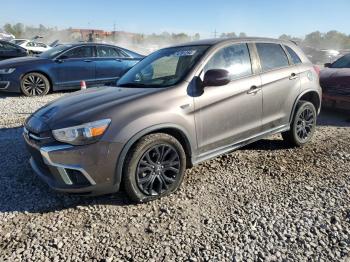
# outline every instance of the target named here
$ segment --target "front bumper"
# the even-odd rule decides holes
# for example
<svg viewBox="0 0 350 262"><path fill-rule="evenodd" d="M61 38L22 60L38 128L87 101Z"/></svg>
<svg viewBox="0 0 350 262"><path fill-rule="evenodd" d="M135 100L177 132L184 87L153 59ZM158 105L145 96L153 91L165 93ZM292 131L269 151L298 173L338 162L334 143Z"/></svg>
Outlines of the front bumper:
<svg viewBox="0 0 350 262"><path fill-rule="evenodd" d="M10 74L0 74L0 91L7 92L13 92L20 93L21 91L20 85L21 86L20 80L20 76L18 76L14 73Z"/></svg>
<svg viewBox="0 0 350 262"><path fill-rule="evenodd" d="M9 81L0 81L0 90L5 90L9 87L10 83Z"/></svg>
<svg viewBox="0 0 350 262"><path fill-rule="evenodd" d="M118 143L112 143L101 141L93 144L81 146L75 146L64 144L60 144L45 137L41 137L29 132L25 129L23 135L26 142L27 148L31 155L30 164L35 173L53 189L57 191L85 195L96 195L112 193L119 191L119 183L120 179L117 179L116 169L116 165L119 154L122 149L122 144Z"/></svg>

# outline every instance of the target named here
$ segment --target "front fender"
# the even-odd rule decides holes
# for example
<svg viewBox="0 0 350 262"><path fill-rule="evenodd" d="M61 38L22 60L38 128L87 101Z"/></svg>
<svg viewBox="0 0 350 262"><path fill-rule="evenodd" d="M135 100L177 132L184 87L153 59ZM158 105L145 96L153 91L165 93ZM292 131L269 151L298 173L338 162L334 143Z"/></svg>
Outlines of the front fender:
<svg viewBox="0 0 350 262"><path fill-rule="evenodd" d="M116 171L115 184L116 188L119 188L122 180L123 169L125 160L128 153L131 148L135 143L137 141L142 137L150 133L152 133L158 130L167 129L171 129L176 130L182 133L185 137L187 141L190 151L191 157L195 149L193 142L194 140L191 139L188 131L182 127L178 125L171 123L164 123L162 124L157 124L143 129L138 132L133 136L125 143L123 148L118 158L116 167Z"/></svg>

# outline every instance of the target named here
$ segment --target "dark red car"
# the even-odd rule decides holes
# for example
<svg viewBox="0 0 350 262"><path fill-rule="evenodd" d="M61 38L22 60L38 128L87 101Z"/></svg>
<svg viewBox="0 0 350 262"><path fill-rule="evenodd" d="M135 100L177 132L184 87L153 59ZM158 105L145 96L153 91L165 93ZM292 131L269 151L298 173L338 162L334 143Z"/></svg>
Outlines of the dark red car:
<svg viewBox="0 0 350 262"><path fill-rule="evenodd" d="M323 90L323 101L325 106L346 109L350 109L350 54L346 54L337 60L333 63L329 63L325 64L325 69L321 70L320 75L320 84Z"/></svg>

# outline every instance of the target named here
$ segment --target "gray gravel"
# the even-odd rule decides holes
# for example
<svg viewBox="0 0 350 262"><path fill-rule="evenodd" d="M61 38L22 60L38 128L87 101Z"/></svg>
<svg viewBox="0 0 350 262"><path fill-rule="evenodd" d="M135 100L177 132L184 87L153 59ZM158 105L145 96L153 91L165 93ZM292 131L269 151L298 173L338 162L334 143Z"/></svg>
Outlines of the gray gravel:
<svg viewBox="0 0 350 262"><path fill-rule="evenodd" d="M0 124L0 208L0 261L183 261L350 261L350 128L349 115L327 112L321 116L320 125L312 143L302 149L286 148L278 135L189 169L180 190L172 195L157 201L140 205L132 205L122 193L95 198L85 198L58 194L52 191L33 174L28 163L28 156L21 138L21 124L27 113L62 94L58 93L42 98L26 98L14 96L0 96L1 119Z"/></svg>
<svg viewBox="0 0 350 262"><path fill-rule="evenodd" d="M37 109L43 106L47 103L51 101L60 97L67 93L53 93L46 96L34 98L34 99L29 97L21 96L17 94L12 94L0 93L0 128L5 128L12 127L21 126L26 118Z"/></svg>

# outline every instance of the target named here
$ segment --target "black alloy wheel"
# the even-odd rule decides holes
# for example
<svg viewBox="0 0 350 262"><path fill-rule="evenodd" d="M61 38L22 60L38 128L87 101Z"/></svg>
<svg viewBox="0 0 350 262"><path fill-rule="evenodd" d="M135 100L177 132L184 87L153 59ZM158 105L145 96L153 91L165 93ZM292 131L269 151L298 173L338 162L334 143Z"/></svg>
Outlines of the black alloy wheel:
<svg viewBox="0 0 350 262"><path fill-rule="evenodd" d="M123 174L123 184L126 192L132 200L139 203L153 200L170 194L176 191L180 186L184 176L186 165L186 154L180 142L173 136L163 133L155 133L144 136L132 146L128 153L124 163Z"/></svg>
<svg viewBox="0 0 350 262"><path fill-rule="evenodd" d="M155 196L160 195L166 191L175 181L180 172L180 159L179 155L175 149L171 145L167 144L163 144L159 145L156 145L150 148L141 158L138 164L136 178L137 184L141 191L145 194L151 196Z"/></svg>
<svg viewBox="0 0 350 262"><path fill-rule="evenodd" d="M290 130L282 133L282 136L285 141L294 146L302 146L310 142L316 129L317 113L315 107L311 102L305 101L298 102L296 110L293 116L292 122L290 128Z"/></svg>

